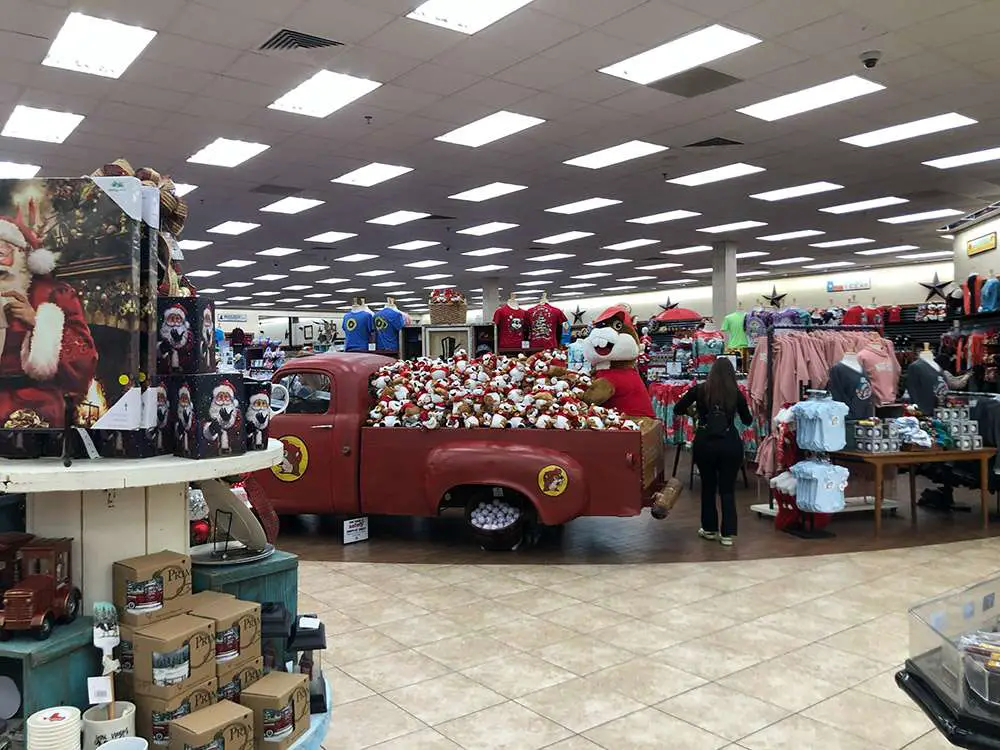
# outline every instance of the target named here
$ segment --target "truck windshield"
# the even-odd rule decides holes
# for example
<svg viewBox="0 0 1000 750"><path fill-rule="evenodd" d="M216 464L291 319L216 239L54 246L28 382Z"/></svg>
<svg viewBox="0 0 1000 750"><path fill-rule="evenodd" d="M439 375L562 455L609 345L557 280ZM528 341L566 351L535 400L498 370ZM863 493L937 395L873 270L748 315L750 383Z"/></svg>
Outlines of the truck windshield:
<svg viewBox="0 0 1000 750"><path fill-rule="evenodd" d="M292 414L324 414L328 412L331 399L331 384L329 376L323 373L307 372L301 372L286 376L280 380L280 384L287 388L289 395L288 406L285 413Z"/></svg>

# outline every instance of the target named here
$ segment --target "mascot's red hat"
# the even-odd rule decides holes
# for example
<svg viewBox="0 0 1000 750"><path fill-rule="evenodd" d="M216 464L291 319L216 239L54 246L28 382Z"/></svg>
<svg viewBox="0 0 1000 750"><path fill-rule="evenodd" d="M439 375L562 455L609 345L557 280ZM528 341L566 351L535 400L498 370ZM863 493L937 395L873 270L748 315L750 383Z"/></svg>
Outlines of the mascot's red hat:
<svg viewBox="0 0 1000 750"><path fill-rule="evenodd" d="M608 308L594 319L595 324L604 322L613 318L621 314L626 323L631 323L631 315L629 310L623 305L619 304Z"/></svg>

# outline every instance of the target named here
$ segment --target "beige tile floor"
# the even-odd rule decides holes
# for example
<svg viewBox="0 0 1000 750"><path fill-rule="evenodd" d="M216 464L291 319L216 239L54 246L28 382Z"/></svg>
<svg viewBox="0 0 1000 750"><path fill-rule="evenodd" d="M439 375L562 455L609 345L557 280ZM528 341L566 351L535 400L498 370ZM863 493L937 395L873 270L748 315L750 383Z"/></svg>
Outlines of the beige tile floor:
<svg viewBox="0 0 1000 750"><path fill-rule="evenodd" d="M917 548L803 558L661 565L419 565L301 562L299 611L318 611L328 631L325 671L332 685L334 708L327 750L645 750L899 750L943 750L950 747L894 683L893 675L907 655L906 607L910 604L1000 572L1000 538Z"/></svg>

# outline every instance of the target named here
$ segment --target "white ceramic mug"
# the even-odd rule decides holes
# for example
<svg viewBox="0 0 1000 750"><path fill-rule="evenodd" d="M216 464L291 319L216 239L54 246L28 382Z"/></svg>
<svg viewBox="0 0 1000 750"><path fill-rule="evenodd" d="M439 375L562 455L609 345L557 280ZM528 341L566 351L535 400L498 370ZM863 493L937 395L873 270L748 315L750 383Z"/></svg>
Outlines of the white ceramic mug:
<svg viewBox="0 0 1000 750"><path fill-rule="evenodd" d="M128 737L122 738L114 739L100 746L104 750L148 750L149 746L147 740L137 737Z"/></svg>
<svg viewBox="0 0 1000 750"><path fill-rule="evenodd" d="M135 718L136 708L133 703L124 701L115 701L114 719L108 719L108 704L95 705L83 713L83 750L93 750L97 748L117 747L121 750L143 750L146 746L144 739L141 744L111 745L119 740L135 739Z"/></svg>

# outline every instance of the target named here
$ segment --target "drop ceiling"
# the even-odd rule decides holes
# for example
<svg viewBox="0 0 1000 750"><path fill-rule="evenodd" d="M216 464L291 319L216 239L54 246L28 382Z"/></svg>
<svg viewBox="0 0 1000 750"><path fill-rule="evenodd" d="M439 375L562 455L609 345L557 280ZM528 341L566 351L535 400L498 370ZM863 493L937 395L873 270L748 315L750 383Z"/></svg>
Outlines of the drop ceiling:
<svg viewBox="0 0 1000 750"><path fill-rule="evenodd" d="M82 175L120 156L194 186L184 239L212 244L186 251L185 270L200 273L192 280L232 306L263 305L270 309L338 309L350 296L426 298L428 287L447 284L471 291L495 275L506 289L564 295L675 289L678 279L701 284L712 254L663 252L731 240L751 256L739 260L739 272L803 273L802 265L849 262L890 272L898 253L858 255L858 251L913 245L906 253L931 253L951 247L935 231L946 219L891 224L882 219L947 209L972 211L1000 196L1000 161L938 170L922 162L1000 146L1000 12L990 0L534 0L472 36L409 18L419 0L157 0L4 0L0 15L0 123L19 105L72 112L85 118L61 144L0 136L0 161L41 165L40 176ZM117 80L41 65L71 10L144 28L158 33ZM713 23L755 36L761 43L646 87L597 71ZM325 117L310 117L268 107L322 70L380 82L381 86ZM771 122L739 112L755 104L853 75L885 87L873 93ZM952 112L977 120L976 124L870 148L849 145L840 139ZM477 148L435 139L501 110L545 121ZM188 162L189 158L219 137L269 146L233 169ZM668 148L596 170L564 163L633 140ZM335 47L261 51L260 46L284 28L335 41ZM374 163L410 169L370 186L332 181ZM741 177L692 186L671 181L738 163L760 168ZM782 201L750 197L821 181L844 186ZM909 202L841 215L819 209L888 196ZM486 200L450 198L493 183L523 187ZM286 196L322 202L297 213L260 211ZM236 236L209 232L225 221L261 225ZM858 56L874 48L884 53L879 66L866 71ZM515 226L486 235L465 231L491 223ZM824 233L771 241L756 239L808 231ZM673 219L654 224L630 221L661 214ZM560 208L574 204L599 207L573 214ZM767 265L771 261L805 257L801 264ZM590 266L609 257L622 263Z"/></svg>

